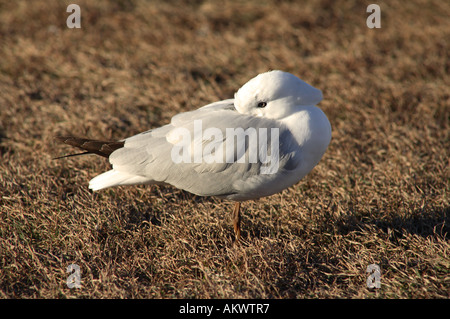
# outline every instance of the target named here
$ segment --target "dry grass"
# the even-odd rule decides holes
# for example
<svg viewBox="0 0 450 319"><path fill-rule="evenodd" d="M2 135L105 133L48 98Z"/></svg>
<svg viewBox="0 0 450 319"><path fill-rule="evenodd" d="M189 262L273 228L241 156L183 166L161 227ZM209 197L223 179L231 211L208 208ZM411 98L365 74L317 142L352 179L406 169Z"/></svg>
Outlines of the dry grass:
<svg viewBox="0 0 450 319"><path fill-rule="evenodd" d="M382 29L366 28L366 4L359 1L311 1L307 3L264 1L191 2L117 1L75 1L82 9L82 29L69 29L65 27L67 1L1 1L0 6L0 297L7 298L183 298L449 298L449 179L450 83L449 70L450 6L444 1L399 1L377 2L382 8ZM124 187L93 193L87 191L88 180L109 167L105 160L91 156L55 161L51 158L71 151L53 142L54 135L68 133L106 139L119 139L165 123L177 112L190 110L219 99L228 98L251 77L269 69L281 69L297 75L324 91L325 100L320 104L333 125L333 140L326 154L315 170L297 185L280 194L244 205L242 245L232 246L231 203L196 196L168 187ZM366 286L366 267L373 262L381 266L381 289L369 290ZM68 289L66 267L73 262L81 267L82 289Z"/></svg>

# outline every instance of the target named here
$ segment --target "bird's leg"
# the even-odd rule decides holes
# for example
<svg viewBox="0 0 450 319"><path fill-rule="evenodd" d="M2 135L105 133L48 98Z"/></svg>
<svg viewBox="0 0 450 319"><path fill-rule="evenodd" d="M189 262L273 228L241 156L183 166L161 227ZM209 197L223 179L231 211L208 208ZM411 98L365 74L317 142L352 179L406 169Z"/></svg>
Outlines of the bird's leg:
<svg viewBox="0 0 450 319"><path fill-rule="evenodd" d="M233 212L233 223L235 235L235 241L238 241L240 238L240 202L236 202L235 205Z"/></svg>

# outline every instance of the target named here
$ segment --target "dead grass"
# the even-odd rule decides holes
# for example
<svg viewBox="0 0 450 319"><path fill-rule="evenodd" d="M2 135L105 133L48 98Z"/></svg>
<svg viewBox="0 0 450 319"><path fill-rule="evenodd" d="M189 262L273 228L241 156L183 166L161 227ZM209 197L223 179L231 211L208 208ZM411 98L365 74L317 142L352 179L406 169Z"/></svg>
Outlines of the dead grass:
<svg viewBox="0 0 450 319"><path fill-rule="evenodd" d="M5 298L404 298L449 298L449 131L450 107L449 70L450 6L442 1L399 1L377 2L382 8L382 29L372 30L365 26L367 4L356 1L311 1L307 3L264 1L191 2L117 1L77 1L82 10L82 30L65 28L67 1L0 1L0 156L0 297ZM210 198L201 198L167 187L133 187L112 189L93 194L87 190L88 180L109 167L102 158L88 157L55 161L51 158L69 152L53 142L54 135L68 133L106 139L119 139L165 123L174 115L229 96L251 77L270 68L290 71L323 90L325 99L320 105L334 126L331 147L315 170L296 186L280 194L244 205L242 245L232 246L231 204ZM366 267L373 262L381 266L381 289L371 290L366 287ZM81 267L82 289L68 289L66 267L73 262Z"/></svg>

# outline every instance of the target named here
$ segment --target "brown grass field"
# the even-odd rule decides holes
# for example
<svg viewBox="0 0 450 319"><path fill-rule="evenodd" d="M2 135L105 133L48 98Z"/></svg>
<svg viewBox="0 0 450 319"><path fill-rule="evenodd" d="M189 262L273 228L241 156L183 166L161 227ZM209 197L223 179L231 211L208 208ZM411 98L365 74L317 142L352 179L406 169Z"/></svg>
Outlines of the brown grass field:
<svg viewBox="0 0 450 319"><path fill-rule="evenodd" d="M0 298L449 298L450 284L450 203L450 75L450 5L445 1L246 1L209 2L205 1L76 0L0 1ZM328 150L318 166L298 184L278 194L243 204L242 242L234 246L231 220L232 202L196 196L170 187L148 186L120 187L93 193L87 187L89 179L110 168L106 159L90 155L57 160L52 158L74 152L70 147L56 143L53 136L62 134L116 140L165 124L177 113L192 110L216 100L233 97L234 92L249 79L272 68L293 73L323 91L324 99L320 104L333 126L333 137ZM81 29L68 29L66 6L72 2L81 6ZM366 7L373 2L381 6L381 29L368 29ZM81 267L81 288L67 288L67 269L73 262ZM381 288L367 288L367 268L371 263L381 267Z"/></svg>

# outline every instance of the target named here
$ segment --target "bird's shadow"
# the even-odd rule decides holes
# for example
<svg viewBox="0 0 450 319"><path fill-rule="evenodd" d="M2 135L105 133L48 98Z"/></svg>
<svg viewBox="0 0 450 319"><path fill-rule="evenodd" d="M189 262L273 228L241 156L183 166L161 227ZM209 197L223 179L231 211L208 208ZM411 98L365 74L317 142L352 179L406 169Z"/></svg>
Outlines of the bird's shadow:
<svg viewBox="0 0 450 319"><path fill-rule="evenodd" d="M422 210L416 210L405 216L398 215L385 219L381 219L378 217L364 216L364 218L359 218L349 215L339 218L335 224L339 235L345 235L353 231L360 231L372 227L380 230L388 235L390 240L396 242L407 234L417 235L423 237L438 236L447 241L449 240L450 226L450 206L445 208L426 212Z"/></svg>
<svg viewBox="0 0 450 319"><path fill-rule="evenodd" d="M158 186L156 190L152 190L152 193L162 200L163 205L155 205L150 202L145 202L139 203L127 201L118 198L117 207L123 207L122 210L126 216L128 225L130 228L141 227L145 227L145 225L151 224L162 227L164 218L171 213L170 210L170 204L173 203L177 204L182 203L201 204L208 203L212 204L220 202L220 199L209 197L196 195L183 190L175 189L163 186Z"/></svg>
<svg viewBox="0 0 450 319"><path fill-rule="evenodd" d="M327 222L336 234L346 235L354 231L361 231L373 227L389 235L390 240L396 241L407 234L414 234L422 237L435 236L437 235L447 241L449 240L450 228L450 207L446 207L442 209L429 211L415 210L405 216L403 215L392 216L388 218L381 218L380 214L373 215L350 213L336 219ZM163 186L159 186L156 190L151 191L165 202L158 208L148 202L136 203L122 202L117 206L124 207L124 211L127 216L127 224L131 227L142 227L147 224L152 224L157 226L161 226L166 215L171 213L164 208L173 203L188 202L198 204L216 204L224 201L217 198L205 196L200 196L181 190ZM243 215L245 228L243 235L247 232L249 235L259 237L272 236L274 231L272 227L250 223L245 223L245 215Z"/></svg>

